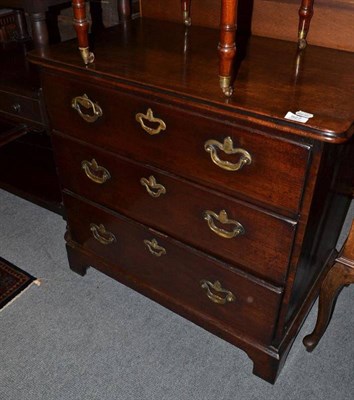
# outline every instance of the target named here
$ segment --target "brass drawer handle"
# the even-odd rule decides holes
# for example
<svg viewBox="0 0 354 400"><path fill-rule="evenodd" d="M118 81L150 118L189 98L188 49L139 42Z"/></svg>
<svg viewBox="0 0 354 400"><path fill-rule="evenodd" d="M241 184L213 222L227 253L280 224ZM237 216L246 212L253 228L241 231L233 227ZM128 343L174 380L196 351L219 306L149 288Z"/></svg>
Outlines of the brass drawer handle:
<svg viewBox="0 0 354 400"><path fill-rule="evenodd" d="M147 240L144 240L144 243L148 249L151 254L157 257L159 257L162 255L166 255L166 251L163 247L158 245L158 243L156 239L152 239L151 241Z"/></svg>
<svg viewBox="0 0 354 400"><path fill-rule="evenodd" d="M104 245L108 245L113 243L116 242L116 238L114 234L106 230L106 229L103 224L98 225L93 223L90 224L90 229L94 238L99 242Z"/></svg>
<svg viewBox="0 0 354 400"><path fill-rule="evenodd" d="M204 212L204 218L208 223L209 228L215 233L220 236L224 238L230 239L244 234L245 230L241 223L235 220L229 219L227 214L225 210L220 211L219 215L212 211L208 210ZM229 225L235 225L231 232L218 227L215 224L214 219L218 221L222 224Z"/></svg>
<svg viewBox="0 0 354 400"><path fill-rule="evenodd" d="M141 127L150 135L153 135L158 134L162 131L166 130L166 125L164 121L153 116L153 112L149 107L146 114L141 113L137 113L136 116L136 121L140 123ZM144 120L146 120L153 123L157 123L159 127L155 128L152 128L146 125L145 124Z"/></svg>
<svg viewBox="0 0 354 400"><path fill-rule="evenodd" d="M234 302L236 299L235 295L232 292L222 288L221 284L219 281L215 281L214 284L209 281L205 280L201 280L200 282L201 288L205 289L207 297L213 302L217 304L221 304L222 305L227 303ZM215 292L217 293L213 293L212 290ZM223 296L219 295L222 294Z"/></svg>
<svg viewBox="0 0 354 400"><path fill-rule="evenodd" d="M155 177L150 175L149 179L145 178L144 177L140 179L140 183L145 187L149 195L155 198L157 198L162 194L166 194L166 188L162 185L157 183Z"/></svg>
<svg viewBox="0 0 354 400"><path fill-rule="evenodd" d="M252 158L250 154L245 150L241 148L233 148L233 142L231 137L225 137L223 144L215 140L210 140L206 141L204 147L205 151L210 153L210 157L215 164L221 168L230 171L237 171L241 169L244 165L251 164ZM219 158L217 154L217 149L221 150L226 154L239 154L241 159L236 163L232 163L228 161L224 161Z"/></svg>
<svg viewBox="0 0 354 400"><path fill-rule="evenodd" d="M103 184L104 183L111 178L111 176L109 172L106 168L103 167L98 165L95 159L91 159L93 160L90 162L84 159L81 163L82 169L84 170L87 177L94 182L99 184Z"/></svg>
<svg viewBox="0 0 354 400"><path fill-rule="evenodd" d="M91 123L95 122L98 118L102 116L103 114L102 110L98 104L90 100L86 94L84 94L84 95L73 98L72 101L71 105L85 121ZM88 110L92 108L92 115L83 113L81 109L81 106Z"/></svg>

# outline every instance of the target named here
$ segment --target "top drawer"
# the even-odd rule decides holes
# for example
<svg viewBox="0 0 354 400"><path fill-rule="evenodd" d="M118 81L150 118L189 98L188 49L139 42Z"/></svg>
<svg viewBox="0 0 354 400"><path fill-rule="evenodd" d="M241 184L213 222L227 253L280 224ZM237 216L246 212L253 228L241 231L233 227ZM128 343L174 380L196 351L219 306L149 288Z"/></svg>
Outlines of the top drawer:
<svg viewBox="0 0 354 400"><path fill-rule="evenodd" d="M298 210L303 189L309 155L309 148L298 144L250 132L225 122L186 112L182 110L144 98L56 76L44 75L44 84L46 101L53 128L95 145L124 155L139 161L146 162L190 179L201 182L209 187L272 207L276 210L283 210L288 213L293 213ZM98 115L86 121L72 106L73 99L86 94L93 103L99 106ZM84 114L92 117L92 104L81 98L77 107Z"/></svg>

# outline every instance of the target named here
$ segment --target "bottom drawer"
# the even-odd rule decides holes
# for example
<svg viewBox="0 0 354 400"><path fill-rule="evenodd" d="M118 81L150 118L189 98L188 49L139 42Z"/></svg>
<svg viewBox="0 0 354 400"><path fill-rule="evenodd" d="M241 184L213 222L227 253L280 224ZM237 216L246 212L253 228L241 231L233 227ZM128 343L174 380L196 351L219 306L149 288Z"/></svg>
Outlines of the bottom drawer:
<svg viewBox="0 0 354 400"><path fill-rule="evenodd" d="M211 320L240 336L247 336L267 345L271 342L277 318L282 290L250 276L164 235L129 219L93 204L79 200L65 193L64 202L66 207L69 227L72 240L110 263L123 268L126 274L150 287L169 299L204 319Z"/></svg>

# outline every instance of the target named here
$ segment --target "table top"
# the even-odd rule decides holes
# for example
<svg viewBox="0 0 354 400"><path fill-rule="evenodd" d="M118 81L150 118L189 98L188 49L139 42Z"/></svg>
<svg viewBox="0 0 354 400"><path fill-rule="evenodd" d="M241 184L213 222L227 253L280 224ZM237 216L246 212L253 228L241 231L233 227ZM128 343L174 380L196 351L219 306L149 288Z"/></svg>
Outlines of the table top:
<svg viewBox="0 0 354 400"><path fill-rule="evenodd" d="M93 47L96 58L95 63L86 67L82 63L77 47L77 41L72 41L49 47L41 52L35 51L30 53L29 57L32 62L50 68L71 71L108 79L114 86L125 82L137 88L148 88L150 91L181 98L186 103L199 104L208 109L222 109L225 114L233 115L250 120L261 121L264 126L282 128L287 132L324 141L338 143L348 140L354 133L354 53L347 52L309 45L302 53L298 52L296 43L261 37L251 37L246 44L241 42L238 47L239 60L236 64L237 71L234 85L235 89L233 96L229 99L224 97L218 85L218 64L217 49L219 30L197 27L186 28L181 24L144 18L132 21L128 24L109 29L95 39ZM285 119L285 115L289 112L295 113L302 110L313 115L306 123Z"/></svg>

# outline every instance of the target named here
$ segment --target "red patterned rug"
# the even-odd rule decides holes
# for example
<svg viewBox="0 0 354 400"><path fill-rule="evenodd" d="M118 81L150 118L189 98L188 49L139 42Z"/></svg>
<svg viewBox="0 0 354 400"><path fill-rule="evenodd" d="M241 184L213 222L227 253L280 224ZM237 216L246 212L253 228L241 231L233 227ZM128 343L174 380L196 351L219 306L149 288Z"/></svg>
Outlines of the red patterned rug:
<svg viewBox="0 0 354 400"><path fill-rule="evenodd" d="M4 308L4 306L14 299L18 295L25 289L36 279L29 274L17 267L0 257L0 309Z"/></svg>

